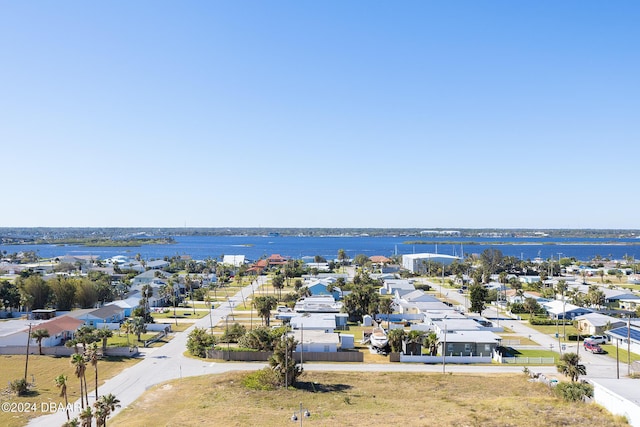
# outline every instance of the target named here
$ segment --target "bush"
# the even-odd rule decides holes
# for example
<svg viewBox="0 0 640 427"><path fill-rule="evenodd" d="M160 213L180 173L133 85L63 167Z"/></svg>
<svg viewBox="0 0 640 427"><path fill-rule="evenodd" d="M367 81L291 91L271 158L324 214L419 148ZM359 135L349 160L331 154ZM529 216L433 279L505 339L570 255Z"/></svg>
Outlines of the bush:
<svg viewBox="0 0 640 427"><path fill-rule="evenodd" d="M554 319L542 318L536 317L532 317L529 321L531 325L542 325L547 326L552 325L556 325L556 320ZM568 325L572 325L572 322L569 320L559 320L557 324L561 326L564 324Z"/></svg>
<svg viewBox="0 0 640 427"><path fill-rule="evenodd" d="M219 342L224 343L237 343L242 336L246 334L246 327L236 322L227 330L223 334L219 341Z"/></svg>
<svg viewBox="0 0 640 427"><path fill-rule="evenodd" d="M421 283L415 283L414 286L416 290L430 291L431 290L431 286L427 284Z"/></svg>
<svg viewBox="0 0 640 427"><path fill-rule="evenodd" d="M280 383L279 378L277 374L273 369L267 368L262 369L248 374L244 377L243 381L243 385L248 388L254 390L273 390L279 387Z"/></svg>
<svg viewBox="0 0 640 427"><path fill-rule="evenodd" d="M11 382L10 383L10 390L18 396L23 396L27 394L28 392L28 384L25 379L18 379Z"/></svg>
<svg viewBox="0 0 640 427"><path fill-rule="evenodd" d="M569 382L563 382L558 384L555 388L555 393L560 397L567 401L582 401L586 398L590 398L593 397L593 386L587 383Z"/></svg>
<svg viewBox="0 0 640 427"><path fill-rule="evenodd" d="M215 337L207 333L205 329L201 328L196 328L191 332L189 333L187 341L187 348L190 354L194 356L203 358L206 357L206 353L207 349L212 347L215 343Z"/></svg>

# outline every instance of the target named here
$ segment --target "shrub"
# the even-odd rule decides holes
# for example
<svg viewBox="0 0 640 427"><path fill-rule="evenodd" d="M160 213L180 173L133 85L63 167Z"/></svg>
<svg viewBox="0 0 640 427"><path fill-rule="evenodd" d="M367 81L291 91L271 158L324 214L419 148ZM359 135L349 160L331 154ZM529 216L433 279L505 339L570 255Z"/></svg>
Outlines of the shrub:
<svg viewBox="0 0 640 427"><path fill-rule="evenodd" d="M244 377L243 381L243 385L248 388L254 390L273 390L279 387L279 378L277 374L273 369L267 368L262 369L248 374Z"/></svg>
<svg viewBox="0 0 640 427"><path fill-rule="evenodd" d="M207 333L205 329L201 328L196 328L191 332L189 333L187 341L187 348L190 354L197 357L206 357L206 353L207 349L212 347L215 343L215 337Z"/></svg>
<svg viewBox="0 0 640 427"><path fill-rule="evenodd" d="M536 317L532 317L529 321L531 325L543 325L547 326L552 325L556 325L556 320L554 319L542 318ZM572 322L569 320L559 320L557 325L561 325L565 324L568 325L572 325Z"/></svg>
<svg viewBox="0 0 640 427"><path fill-rule="evenodd" d="M219 340L219 342L226 343L230 342L231 343L237 343L242 336L246 334L246 327L236 322L225 331L222 336Z"/></svg>
<svg viewBox="0 0 640 427"><path fill-rule="evenodd" d="M558 384L555 388L555 393L560 397L567 401L582 401L586 398L590 398L593 397L593 386L587 383L571 382L563 382Z"/></svg>
<svg viewBox="0 0 640 427"><path fill-rule="evenodd" d="M10 383L10 390L18 396L22 396L27 394L28 390L28 384L26 380L22 378L23 379L18 379L11 382Z"/></svg>

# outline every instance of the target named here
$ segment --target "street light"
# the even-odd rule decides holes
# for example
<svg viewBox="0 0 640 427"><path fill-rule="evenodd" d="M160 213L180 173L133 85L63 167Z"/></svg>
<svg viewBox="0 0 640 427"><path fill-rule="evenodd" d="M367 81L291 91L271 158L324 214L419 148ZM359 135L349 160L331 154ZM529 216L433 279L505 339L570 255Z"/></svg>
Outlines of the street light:
<svg viewBox="0 0 640 427"><path fill-rule="evenodd" d="M310 413L307 409L303 409L302 401L301 403L300 401L299 411L295 411L293 415L291 417L291 421L295 422L298 421L298 413L299 415L300 426L303 426L303 420L304 418L308 418L312 415Z"/></svg>

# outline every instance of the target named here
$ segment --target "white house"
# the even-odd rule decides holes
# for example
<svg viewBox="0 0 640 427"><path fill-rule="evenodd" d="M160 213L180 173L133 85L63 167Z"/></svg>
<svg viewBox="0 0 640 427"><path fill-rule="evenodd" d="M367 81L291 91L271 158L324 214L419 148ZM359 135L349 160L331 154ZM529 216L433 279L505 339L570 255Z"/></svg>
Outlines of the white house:
<svg viewBox="0 0 640 427"><path fill-rule="evenodd" d="M616 328L624 326L626 322L620 319L598 313L590 313L575 317L575 319L578 323L578 329L582 334L599 335L603 333L606 327Z"/></svg>
<svg viewBox="0 0 640 427"><path fill-rule="evenodd" d="M383 286L379 289L380 295L394 294L396 290L410 292L416 290L412 280L402 279L384 279Z"/></svg>
<svg viewBox="0 0 640 427"><path fill-rule="evenodd" d="M543 304L542 305L552 319L565 319L563 318L571 319L592 312L590 309L578 306L558 300L554 300Z"/></svg>
<svg viewBox="0 0 640 427"><path fill-rule="evenodd" d="M435 263L449 265L457 260L461 260L461 258L459 257L441 254L427 253L419 253L417 254L408 254L402 256L402 267L414 273L421 274L426 273L429 269L429 263Z"/></svg>
<svg viewBox="0 0 640 427"><path fill-rule="evenodd" d="M324 333L332 333L336 328L336 318L335 314L329 313L305 313L303 314L296 314L290 318L290 325L295 330L302 329L306 332L312 330L321 331Z"/></svg>
<svg viewBox="0 0 640 427"><path fill-rule="evenodd" d="M294 311L300 313L339 313L343 306L343 302L336 302L332 295L318 295L304 298L295 303Z"/></svg>
<svg viewBox="0 0 640 427"><path fill-rule="evenodd" d="M50 347L63 344L67 340L73 338L75 332L83 323L83 321L67 316L61 316L53 319L38 323L32 321L28 321L32 324L31 332L40 329L46 329L50 336L42 340L42 347ZM29 333L28 325L23 321L13 321L3 322L4 329L0 330L0 347L5 346L24 346L27 344ZM31 339L31 344L35 344L35 340Z"/></svg>
<svg viewBox="0 0 640 427"><path fill-rule="evenodd" d="M246 260L245 255L224 255L222 263L236 267L239 267L245 264Z"/></svg>
<svg viewBox="0 0 640 427"><path fill-rule="evenodd" d="M297 352L337 352L340 341L340 336L336 333L327 333L317 330L307 330L305 327L304 331L296 330L289 332L298 343L295 350Z"/></svg>

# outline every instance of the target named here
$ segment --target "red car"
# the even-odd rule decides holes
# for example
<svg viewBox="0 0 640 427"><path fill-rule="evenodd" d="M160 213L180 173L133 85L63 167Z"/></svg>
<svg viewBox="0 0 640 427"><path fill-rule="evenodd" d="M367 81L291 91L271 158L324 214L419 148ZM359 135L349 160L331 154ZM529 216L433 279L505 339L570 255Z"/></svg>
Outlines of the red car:
<svg viewBox="0 0 640 427"><path fill-rule="evenodd" d="M600 354L605 353L605 350L604 350L597 344L590 342L586 341L585 343L584 341L584 347L586 351L589 351L596 354Z"/></svg>

